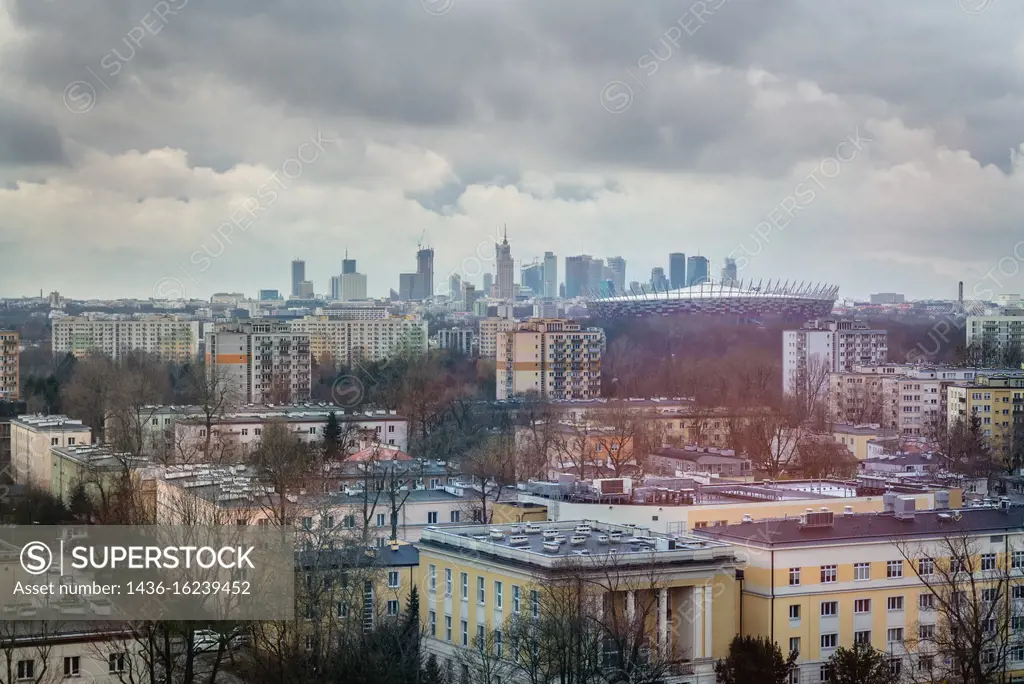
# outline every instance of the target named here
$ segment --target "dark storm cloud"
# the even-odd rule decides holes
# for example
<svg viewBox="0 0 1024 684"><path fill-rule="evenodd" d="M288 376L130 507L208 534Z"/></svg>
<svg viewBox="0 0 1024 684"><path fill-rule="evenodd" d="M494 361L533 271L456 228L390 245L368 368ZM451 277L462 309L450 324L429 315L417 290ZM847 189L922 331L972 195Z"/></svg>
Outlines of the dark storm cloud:
<svg viewBox="0 0 1024 684"><path fill-rule="evenodd" d="M37 120L31 113L8 101L0 98L0 166L10 166L15 167L64 163L65 159L60 133L53 125Z"/></svg>

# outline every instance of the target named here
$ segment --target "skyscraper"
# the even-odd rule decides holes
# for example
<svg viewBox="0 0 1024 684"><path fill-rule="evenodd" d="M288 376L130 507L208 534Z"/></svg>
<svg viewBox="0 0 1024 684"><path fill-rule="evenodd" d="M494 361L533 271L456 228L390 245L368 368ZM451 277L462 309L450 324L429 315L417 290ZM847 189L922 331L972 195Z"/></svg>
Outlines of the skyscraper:
<svg viewBox="0 0 1024 684"><path fill-rule="evenodd" d="M587 290L583 293L588 296L592 296L601 292L603 284L606 279L605 272L606 268L603 259L598 259L594 258L588 264Z"/></svg>
<svg viewBox="0 0 1024 684"><path fill-rule="evenodd" d="M671 289L678 289L687 286L686 271L686 265L687 261L684 253L671 253L669 256L669 280Z"/></svg>
<svg viewBox="0 0 1024 684"><path fill-rule="evenodd" d="M615 295L621 295L625 290L625 284L626 262L624 258L620 257L608 257L607 262L608 279L612 282Z"/></svg>
<svg viewBox="0 0 1024 684"><path fill-rule="evenodd" d="M666 276L662 267L653 267L651 274L650 287L657 292L662 292L668 289L670 284Z"/></svg>
<svg viewBox="0 0 1024 684"><path fill-rule="evenodd" d="M433 265L434 253L432 248L427 247L417 251L417 274L420 276L419 281L420 288L417 299L426 299L434 295Z"/></svg>
<svg viewBox="0 0 1024 684"><path fill-rule="evenodd" d="M506 228L502 243L496 246L497 286L497 290L496 294L497 298L504 300L513 300L515 296L514 285L514 264L507 238L507 226Z"/></svg>
<svg viewBox="0 0 1024 684"><path fill-rule="evenodd" d="M543 267L544 289L543 296L546 298L555 298L558 293L557 258L553 252L545 252L544 256Z"/></svg>
<svg viewBox="0 0 1024 684"><path fill-rule="evenodd" d="M738 281L738 275L737 271L736 260L733 258L726 257L724 263L721 274L721 284L725 286L735 286Z"/></svg>
<svg viewBox="0 0 1024 684"><path fill-rule="evenodd" d="M305 264L304 260L296 259L291 262L291 296L296 297L300 296L300 283L306 280L305 271Z"/></svg>
<svg viewBox="0 0 1024 684"><path fill-rule="evenodd" d="M342 263L342 275L353 274L357 272L356 261L355 259L348 259L348 251L346 250L345 258Z"/></svg>
<svg viewBox="0 0 1024 684"><path fill-rule="evenodd" d="M493 274L489 273L483 273L483 296L488 297L492 296Z"/></svg>
<svg viewBox="0 0 1024 684"><path fill-rule="evenodd" d="M692 256L687 259L686 273L686 277L687 286L695 285L709 281L709 266L707 258L702 256Z"/></svg>
<svg viewBox="0 0 1024 684"><path fill-rule="evenodd" d="M521 270L521 281L522 285L531 289L535 295L543 297L545 284L544 279L544 263L534 263L534 264L523 266Z"/></svg>
<svg viewBox="0 0 1024 684"><path fill-rule="evenodd" d="M585 255L569 256L565 257L565 298L572 298L582 296L587 288L592 257L584 254Z"/></svg>
<svg viewBox="0 0 1024 684"><path fill-rule="evenodd" d="M449 279L449 296L452 301L461 300L463 287L461 277L457 274L452 274Z"/></svg>

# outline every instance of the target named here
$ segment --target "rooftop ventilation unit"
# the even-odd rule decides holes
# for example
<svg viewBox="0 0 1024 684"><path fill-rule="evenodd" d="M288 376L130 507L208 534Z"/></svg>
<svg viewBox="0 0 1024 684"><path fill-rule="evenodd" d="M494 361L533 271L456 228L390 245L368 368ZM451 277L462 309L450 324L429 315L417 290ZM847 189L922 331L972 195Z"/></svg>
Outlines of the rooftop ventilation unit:
<svg viewBox="0 0 1024 684"><path fill-rule="evenodd" d="M949 509L949 491L936 491L934 494L934 508L937 510L945 510Z"/></svg>
<svg viewBox="0 0 1024 684"><path fill-rule="evenodd" d="M804 528L825 528L834 526L834 513L827 509L816 512L810 510L801 517L800 525Z"/></svg>
<svg viewBox="0 0 1024 684"><path fill-rule="evenodd" d="M843 515L845 517L850 517L854 516L854 511L852 506L846 505L848 506L844 506Z"/></svg>
<svg viewBox="0 0 1024 684"><path fill-rule="evenodd" d="M906 496L897 497L894 506L894 513L897 520L913 520L915 516L916 500L914 497Z"/></svg>
<svg viewBox="0 0 1024 684"><path fill-rule="evenodd" d="M898 497L894 492L886 492L883 496L883 513L895 513L895 503Z"/></svg>

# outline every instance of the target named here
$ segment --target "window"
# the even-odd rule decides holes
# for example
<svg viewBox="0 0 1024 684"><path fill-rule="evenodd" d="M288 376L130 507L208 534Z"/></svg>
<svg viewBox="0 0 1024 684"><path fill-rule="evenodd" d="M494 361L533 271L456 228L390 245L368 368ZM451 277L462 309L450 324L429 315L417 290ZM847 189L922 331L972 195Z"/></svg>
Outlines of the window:
<svg viewBox="0 0 1024 684"><path fill-rule="evenodd" d="M891 675L895 678L899 678L902 670L902 661L898 658L893 658L889 660L889 671Z"/></svg>
<svg viewBox="0 0 1024 684"><path fill-rule="evenodd" d="M399 600L388 600L386 609L388 616L397 616L399 613Z"/></svg>
<svg viewBox="0 0 1024 684"><path fill-rule="evenodd" d="M465 620L461 620L461 640L462 646L469 646L468 633L468 622Z"/></svg>
<svg viewBox="0 0 1024 684"><path fill-rule="evenodd" d="M452 510L450 513L450 522L456 523L460 522L460 510Z"/></svg>
<svg viewBox="0 0 1024 684"><path fill-rule="evenodd" d="M921 624L918 628L919 636L918 634L920 640L929 640L933 639L935 626L932 624Z"/></svg>
<svg viewBox="0 0 1024 684"><path fill-rule="evenodd" d="M896 628L889 628L887 631L887 642L891 644L894 643L903 643L903 627L898 627Z"/></svg>
<svg viewBox="0 0 1024 684"><path fill-rule="evenodd" d="M822 649L832 649L836 648L838 640L838 635L835 633L827 633L821 635L820 643Z"/></svg>
<svg viewBox="0 0 1024 684"><path fill-rule="evenodd" d="M838 615L838 601L827 601L821 603L821 617L834 617Z"/></svg>
<svg viewBox="0 0 1024 684"><path fill-rule="evenodd" d="M453 576L451 568L445 568L445 596L451 596L453 591Z"/></svg>
<svg viewBox="0 0 1024 684"><path fill-rule="evenodd" d="M22 680L31 679L35 679L34 666L34 660L19 660L17 663L17 679Z"/></svg>
<svg viewBox="0 0 1024 684"><path fill-rule="evenodd" d="M800 650L800 637L791 637L789 640L789 652L799 654Z"/></svg>
<svg viewBox="0 0 1024 684"><path fill-rule="evenodd" d="M921 593L919 596L919 610L935 610L935 595L929 592L930 593Z"/></svg>
<svg viewBox="0 0 1024 684"><path fill-rule="evenodd" d="M494 581L494 592L495 608L499 610L503 608L503 585L501 581Z"/></svg>
<svg viewBox="0 0 1024 684"><path fill-rule="evenodd" d="M863 630L861 631L855 631L854 636L854 643L861 644L871 644L871 630Z"/></svg>
<svg viewBox="0 0 1024 684"><path fill-rule="evenodd" d="M70 438L67 438L67 444L70 445L75 445L76 443L76 438L72 437L68 437Z"/></svg>
<svg viewBox="0 0 1024 684"><path fill-rule="evenodd" d="M312 518L307 516L302 518L302 528L307 531L312 529Z"/></svg>
<svg viewBox="0 0 1024 684"><path fill-rule="evenodd" d="M400 577L398 571L388 571L388 588L398 588L400 584Z"/></svg>
<svg viewBox="0 0 1024 684"><path fill-rule="evenodd" d="M468 573L464 572L460 574L461 586L461 596L462 600L468 600Z"/></svg>
<svg viewBox="0 0 1024 684"><path fill-rule="evenodd" d="M59 445L59 438L55 437L51 437L51 446L55 446Z"/></svg>
<svg viewBox="0 0 1024 684"><path fill-rule="evenodd" d="M438 520L438 513L435 511L429 511L427 514L427 524L437 524Z"/></svg>
<svg viewBox="0 0 1024 684"><path fill-rule="evenodd" d="M899 578L903 577L903 560L897 560L895 561L887 561L887 578Z"/></svg>
<svg viewBox="0 0 1024 684"><path fill-rule="evenodd" d="M830 665L826 664L821 664L819 668L819 682L828 682L832 680L832 669Z"/></svg>
<svg viewBox="0 0 1024 684"><path fill-rule="evenodd" d="M452 639L452 617L447 615L445 617L445 640L451 643Z"/></svg>
<svg viewBox="0 0 1024 684"><path fill-rule="evenodd" d="M887 611L900 611L904 610L904 596L891 596L887 598Z"/></svg>
<svg viewBox="0 0 1024 684"><path fill-rule="evenodd" d="M512 589L513 603L513 611L516 615L520 612L521 598L521 591L519 585L513 585Z"/></svg>
<svg viewBox="0 0 1024 684"><path fill-rule="evenodd" d="M344 618L348 616L348 605L343 602L338 602L336 605L336 615L340 618ZM434 632L432 631L431 635L434 636ZM433 611L431 611L431 615L433 616ZM436 616L434 616L435 622L436 620Z"/></svg>
<svg viewBox="0 0 1024 684"><path fill-rule="evenodd" d="M986 603L993 603L998 600L999 590L996 588L984 588L981 592L982 600Z"/></svg>
<svg viewBox="0 0 1024 684"><path fill-rule="evenodd" d="M789 568L789 585L792 586L801 585L801 579L800 575L801 571L800 568Z"/></svg>
<svg viewBox="0 0 1024 684"><path fill-rule="evenodd" d="M870 563L854 563L854 581L870 580Z"/></svg>
<svg viewBox="0 0 1024 684"><path fill-rule="evenodd" d="M1015 647L1011 649L1009 659L1014 662L1024 661L1024 647Z"/></svg>
<svg viewBox="0 0 1024 684"><path fill-rule="evenodd" d="M536 590L531 590L531 612L533 617L535 618L539 617L539 607L540 609L539 592Z"/></svg>
<svg viewBox="0 0 1024 684"><path fill-rule="evenodd" d="M854 613L870 613L871 600L869 599L856 599L854 603Z"/></svg>
<svg viewBox="0 0 1024 684"><path fill-rule="evenodd" d="M485 578L481 576L477 576L477 600L479 604L483 605L485 602Z"/></svg>
<svg viewBox="0 0 1024 684"><path fill-rule="evenodd" d="M64 657L63 662L63 673L64 677L78 677L80 674L80 656L72 656L70 657Z"/></svg>
<svg viewBox="0 0 1024 684"><path fill-rule="evenodd" d="M437 576L437 570L436 565L431 564L428 568L428 589L432 592L436 592Z"/></svg>
<svg viewBox="0 0 1024 684"><path fill-rule="evenodd" d="M837 580L837 565L827 565L825 566L821 566L820 573L820 581L823 583L835 583Z"/></svg>
<svg viewBox="0 0 1024 684"><path fill-rule="evenodd" d="M993 617L981 620L981 626L984 634L994 634L996 630L997 620Z"/></svg>
<svg viewBox="0 0 1024 684"><path fill-rule="evenodd" d="M483 649L485 645L484 629L484 625L478 625L475 643L479 649Z"/></svg>
<svg viewBox="0 0 1024 684"><path fill-rule="evenodd" d="M934 560L929 558L923 558L918 561L918 574L921 576L931 576L934 572Z"/></svg>
<svg viewBox="0 0 1024 684"><path fill-rule="evenodd" d="M792 620L800 620L800 604L791 604L789 607L789 618Z"/></svg>
<svg viewBox="0 0 1024 684"><path fill-rule="evenodd" d="M1011 589L1012 598L1016 599L1020 599L1024 598L1024 585L1014 585Z"/></svg>
<svg viewBox="0 0 1024 684"><path fill-rule="evenodd" d="M962 573L966 572L966 566L963 560L958 558L950 558L950 569L952 573Z"/></svg>
<svg viewBox="0 0 1024 684"><path fill-rule="evenodd" d="M495 657L501 658L503 654L503 633L499 630L494 630L494 639Z"/></svg>
<svg viewBox="0 0 1024 684"><path fill-rule="evenodd" d="M383 513L378 513L376 516L376 527L385 527L387 524L386 519L386 515Z"/></svg>
<svg viewBox="0 0 1024 684"><path fill-rule="evenodd" d="M1012 568L1024 568L1024 551L1013 551L1012 558L1011 562Z"/></svg>
<svg viewBox="0 0 1024 684"><path fill-rule="evenodd" d="M431 637L436 637L436 612L433 610L429 610L428 617L429 629Z"/></svg>
<svg viewBox="0 0 1024 684"><path fill-rule="evenodd" d="M981 554L981 571L988 571L995 570L996 566L996 554L992 553Z"/></svg>

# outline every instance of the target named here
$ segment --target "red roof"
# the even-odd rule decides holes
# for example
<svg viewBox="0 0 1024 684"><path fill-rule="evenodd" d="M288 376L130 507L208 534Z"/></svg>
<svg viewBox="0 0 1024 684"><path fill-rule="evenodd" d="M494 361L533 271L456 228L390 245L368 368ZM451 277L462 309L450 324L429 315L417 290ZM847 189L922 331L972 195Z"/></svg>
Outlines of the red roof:
<svg viewBox="0 0 1024 684"><path fill-rule="evenodd" d="M376 460L379 461L407 461L412 460L411 456L405 452L393 446L376 444L359 451L349 457L347 461L363 462Z"/></svg>

